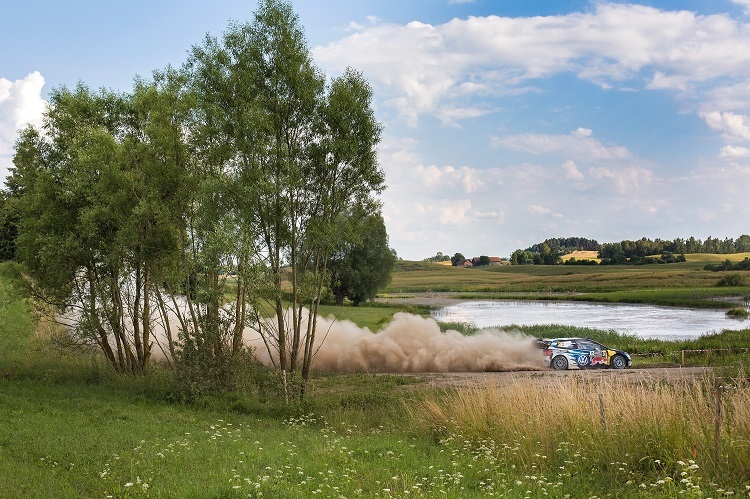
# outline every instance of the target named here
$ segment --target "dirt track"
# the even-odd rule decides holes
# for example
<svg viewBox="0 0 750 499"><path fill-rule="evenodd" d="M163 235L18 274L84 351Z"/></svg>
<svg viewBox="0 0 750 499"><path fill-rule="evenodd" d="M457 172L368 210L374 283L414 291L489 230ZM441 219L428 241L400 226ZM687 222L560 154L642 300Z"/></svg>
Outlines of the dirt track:
<svg viewBox="0 0 750 499"><path fill-rule="evenodd" d="M630 382L634 383L649 382L675 382L699 379L711 374L711 368L705 367L666 368L661 366L652 368L633 368L621 370L600 369L594 370L579 370L557 371L552 370L504 372L422 373L412 375L424 383L437 387L451 388L473 386L484 386L488 384L500 384L521 381L525 382L542 384L546 383L555 384L566 379L579 381L604 382Z"/></svg>

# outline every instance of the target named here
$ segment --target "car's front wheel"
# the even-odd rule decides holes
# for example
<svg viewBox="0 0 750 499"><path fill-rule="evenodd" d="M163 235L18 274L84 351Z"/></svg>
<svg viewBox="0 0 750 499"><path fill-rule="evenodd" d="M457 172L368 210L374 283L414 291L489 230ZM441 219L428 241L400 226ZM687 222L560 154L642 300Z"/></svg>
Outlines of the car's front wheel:
<svg viewBox="0 0 750 499"><path fill-rule="evenodd" d="M616 354L611 360L611 367L614 369L623 369L627 366L627 362L624 356L622 355Z"/></svg>
<svg viewBox="0 0 750 499"><path fill-rule="evenodd" d="M561 355L558 355L552 359L551 364L552 368L556 370L568 370L568 362L567 358Z"/></svg>

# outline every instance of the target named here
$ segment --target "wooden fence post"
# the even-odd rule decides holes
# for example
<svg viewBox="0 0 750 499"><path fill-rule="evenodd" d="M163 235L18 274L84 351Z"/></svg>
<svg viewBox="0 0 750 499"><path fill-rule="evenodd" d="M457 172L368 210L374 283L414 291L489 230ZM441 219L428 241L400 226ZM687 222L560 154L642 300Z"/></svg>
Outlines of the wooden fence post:
<svg viewBox="0 0 750 499"><path fill-rule="evenodd" d="M717 377L715 380L716 404L715 411L714 440L714 466L718 467L720 455L719 449L720 445L720 434L721 416L722 394L722 390L721 379Z"/></svg>

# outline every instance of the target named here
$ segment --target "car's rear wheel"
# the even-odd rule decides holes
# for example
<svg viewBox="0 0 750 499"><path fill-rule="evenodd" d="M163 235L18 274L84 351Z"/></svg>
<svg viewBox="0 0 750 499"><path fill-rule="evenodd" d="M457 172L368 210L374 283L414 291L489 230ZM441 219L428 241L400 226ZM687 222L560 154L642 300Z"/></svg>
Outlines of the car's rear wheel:
<svg viewBox="0 0 750 499"><path fill-rule="evenodd" d="M623 369L626 367L627 363L626 358L622 355L618 354L611 358L611 367L614 369Z"/></svg>
<svg viewBox="0 0 750 499"><path fill-rule="evenodd" d="M568 370L568 362L567 358L561 355L558 355L552 359L551 364L552 368L556 370Z"/></svg>

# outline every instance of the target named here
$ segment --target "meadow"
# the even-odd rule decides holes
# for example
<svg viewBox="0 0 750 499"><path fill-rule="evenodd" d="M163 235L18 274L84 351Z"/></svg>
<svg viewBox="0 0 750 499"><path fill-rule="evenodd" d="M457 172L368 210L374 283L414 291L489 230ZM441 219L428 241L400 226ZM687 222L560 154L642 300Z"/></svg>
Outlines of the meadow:
<svg viewBox="0 0 750 499"><path fill-rule="evenodd" d="M93 352L70 351L51 341L42 324L35 321L7 263L0 268L0 497L522 497L715 497L750 496L750 391L742 356L714 375L695 381L625 383L613 377L597 381L580 374L543 389L531 379L502 386L489 384L453 389L435 389L413 377L378 373L314 375L309 398L284 405L275 394L269 373L259 370L254 379L238 392L201 398L190 405L176 401L171 370L157 365L142 377L114 374ZM328 307L325 311L376 330L398 307ZM661 347L603 331L590 331L615 342L644 350ZM750 331L711 340L737 346ZM546 335L554 331L530 330L530 334Z"/></svg>
<svg viewBox="0 0 750 499"><path fill-rule="evenodd" d="M716 286L720 279L731 272L715 272L704 270L705 265L720 263L727 259L737 263L750 255L745 253L726 255L700 254L686 256L687 262L661 265L585 266L555 265L487 266L467 269L424 262L399 262L392 281L384 293L390 296L408 295L415 293L446 293L458 298L553 299L572 299L592 301L635 303L649 303L661 305L726 308L732 305L722 297L750 296L750 284L736 288L724 288Z"/></svg>

